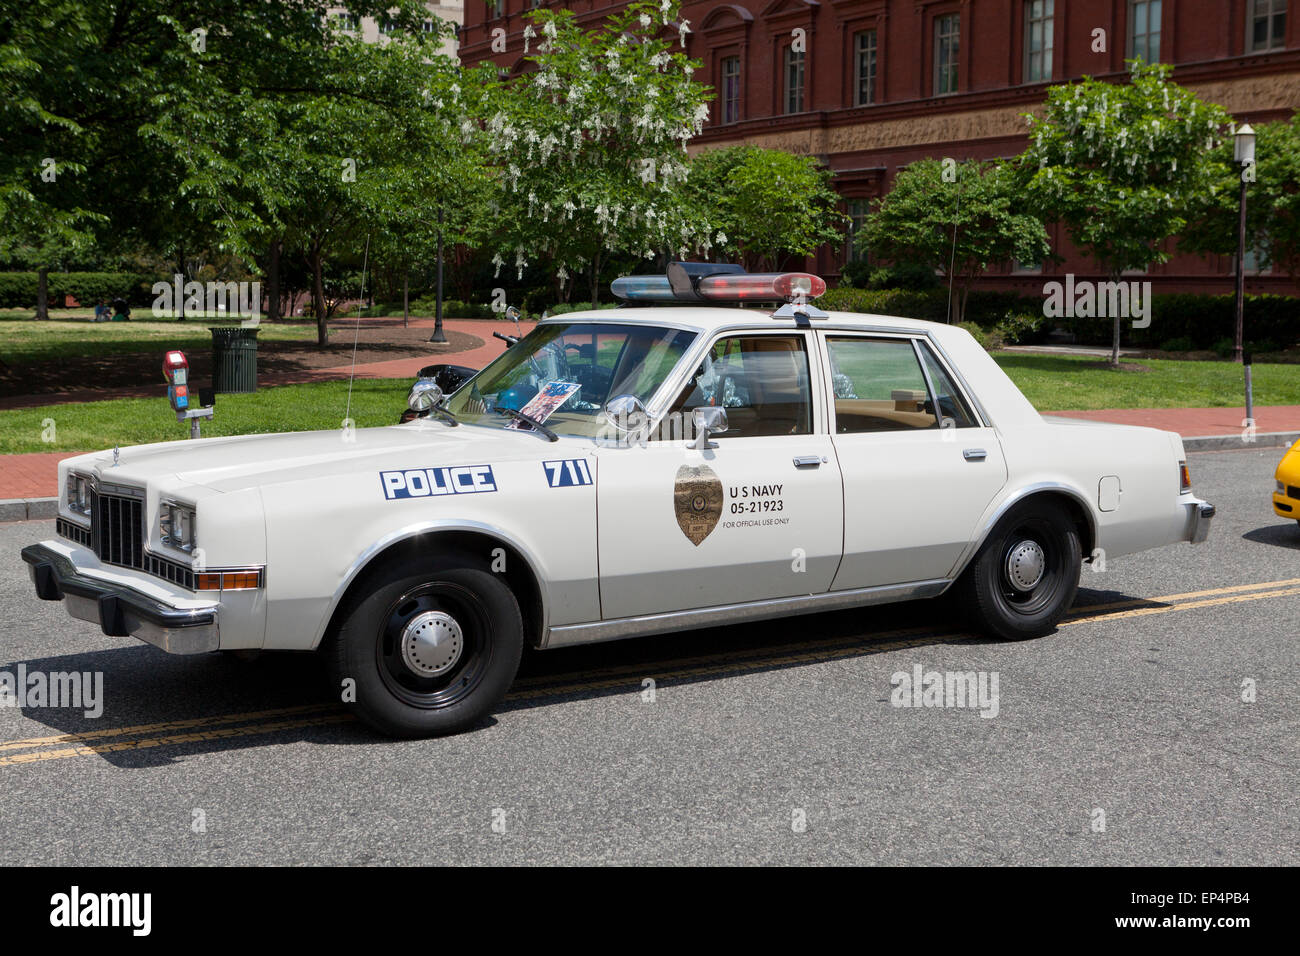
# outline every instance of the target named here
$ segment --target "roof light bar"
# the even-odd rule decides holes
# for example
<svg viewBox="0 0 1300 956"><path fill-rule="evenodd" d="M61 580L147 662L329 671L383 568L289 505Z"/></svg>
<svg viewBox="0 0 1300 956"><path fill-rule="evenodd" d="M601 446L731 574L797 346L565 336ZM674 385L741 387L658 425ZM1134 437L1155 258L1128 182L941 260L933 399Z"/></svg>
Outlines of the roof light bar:
<svg viewBox="0 0 1300 956"><path fill-rule="evenodd" d="M666 276L623 276L614 281L610 289L616 297L633 302L750 302L791 301L803 302L821 295L826 291L826 282L818 276L800 272L749 274L735 264L692 263L673 262L669 264Z"/></svg>
<svg viewBox="0 0 1300 956"><path fill-rule="evenodd" d="M625 276L615 279L610 289L615 297L628 301L655 302L674 302L678 300L670 285L667 276Z"/></svg>
<svg viewBox="0 0 1300 956"><path fill-rule="evenodd" d="M822 295L826 289L826 282L819 277L804 273L772 273L762 274L727 275L706 277L700 280L698 287L699 294L707 299L734 301L787 301L798 298L807 299Z"/></svg>

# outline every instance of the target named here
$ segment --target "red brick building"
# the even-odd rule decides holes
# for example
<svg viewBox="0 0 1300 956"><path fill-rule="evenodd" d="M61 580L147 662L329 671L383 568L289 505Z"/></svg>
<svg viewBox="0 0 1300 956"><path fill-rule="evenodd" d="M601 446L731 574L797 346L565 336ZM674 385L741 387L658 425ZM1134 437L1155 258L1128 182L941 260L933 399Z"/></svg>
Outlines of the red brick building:
<svg viewBox="0 0 1300 956"><path fill-rule="evenodd" d="M1174 64L1176 81L1251 123L1286 118L1300 107L1300 30L1286 0L749 0L737 3L685 2L682 16L689 21L688 53L704 64L697 78L717 91L708 125L692 149L746 142L816 156L832 170L848 215L860 219L868 200L886 193L897 169L917 159L932 156L985 159L1014 156L1026 147L1024 114L1041 105L1047 85L1083 76L1122 75L1127 56ZM548 4L533 0L468 1L459 53L467 64L491 59L507 70L520 67L524 11ZM1231 291L1233 263L1229 257L1177 256L1149 273L1159 291ZM1054 249L1066 259L1037 271L1005 269L988 283L1038 292L1047 274L1091 274L1096 267L1072 250L1060 227L1049 227ZM1258 274L1247 257L1247 291L1297 292L1286 275ZM809 265L828 277L836 277L846 257L863 254L850 243L836 252L826 248ZM602 0L572 0L564 5L593 26L619 6ZM505 29L506 53L491 53L494 29Z"/></svg>

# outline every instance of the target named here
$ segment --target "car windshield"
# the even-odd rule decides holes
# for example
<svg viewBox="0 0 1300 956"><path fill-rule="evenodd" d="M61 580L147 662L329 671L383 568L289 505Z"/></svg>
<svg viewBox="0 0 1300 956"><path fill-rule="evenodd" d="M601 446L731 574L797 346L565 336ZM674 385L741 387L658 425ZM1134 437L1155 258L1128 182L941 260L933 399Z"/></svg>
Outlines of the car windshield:
<svg viewBox="0 0 1300 956"><path fill-rule="evenodd" d="M608 426L603 407L615 396L632 395L646 405L675 367L698 333L658 326L605 323L578 322L541 324L482 371L449 399L445 407L462 422L526 430L532 427L500 409L508 408L519 411L559 434L580 437L598 437Z"/></svg>

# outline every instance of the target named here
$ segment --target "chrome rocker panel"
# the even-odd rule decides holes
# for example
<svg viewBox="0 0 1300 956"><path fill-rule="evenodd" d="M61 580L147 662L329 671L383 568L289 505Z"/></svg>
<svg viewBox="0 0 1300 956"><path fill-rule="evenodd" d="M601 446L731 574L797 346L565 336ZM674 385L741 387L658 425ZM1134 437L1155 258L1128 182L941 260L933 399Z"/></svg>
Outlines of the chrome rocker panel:
<svg viewBox="0 0 1300 956"><path fill-rule="evenodd" d="M582 624L550 627L543 648L602 642L693 629L887 603L939 596L952 583L948 578L724 605Z"/></svg>

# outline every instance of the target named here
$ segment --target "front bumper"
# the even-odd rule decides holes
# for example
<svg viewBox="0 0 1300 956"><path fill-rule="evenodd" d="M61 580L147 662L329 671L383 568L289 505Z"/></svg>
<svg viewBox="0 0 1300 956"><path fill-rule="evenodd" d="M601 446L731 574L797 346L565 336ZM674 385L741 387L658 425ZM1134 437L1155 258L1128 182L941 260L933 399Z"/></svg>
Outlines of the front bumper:
<svg viewBox="0 0 1300 956"><path fill-rule="evenodd" d="M83 573L64 555L43 544L36 544L22 548L21 557L28 565L38 598L45 600L62 600L71 617L99 624L107 636L133 636L172 654L198 654L217 650L220 645L218 614L219 605L193 608L177 608L125 585L110 583Z"/></svg>
<svg viewBox="0 0 1300 956"><path fill-rule="evenodd" d="M1194 544L1202 543L1207 540L1212 520L1217 512L1215 506L1207 502L1201 501L1194 501L1189 504L1190 515L1189 524L1186 540Z"/></svg>

